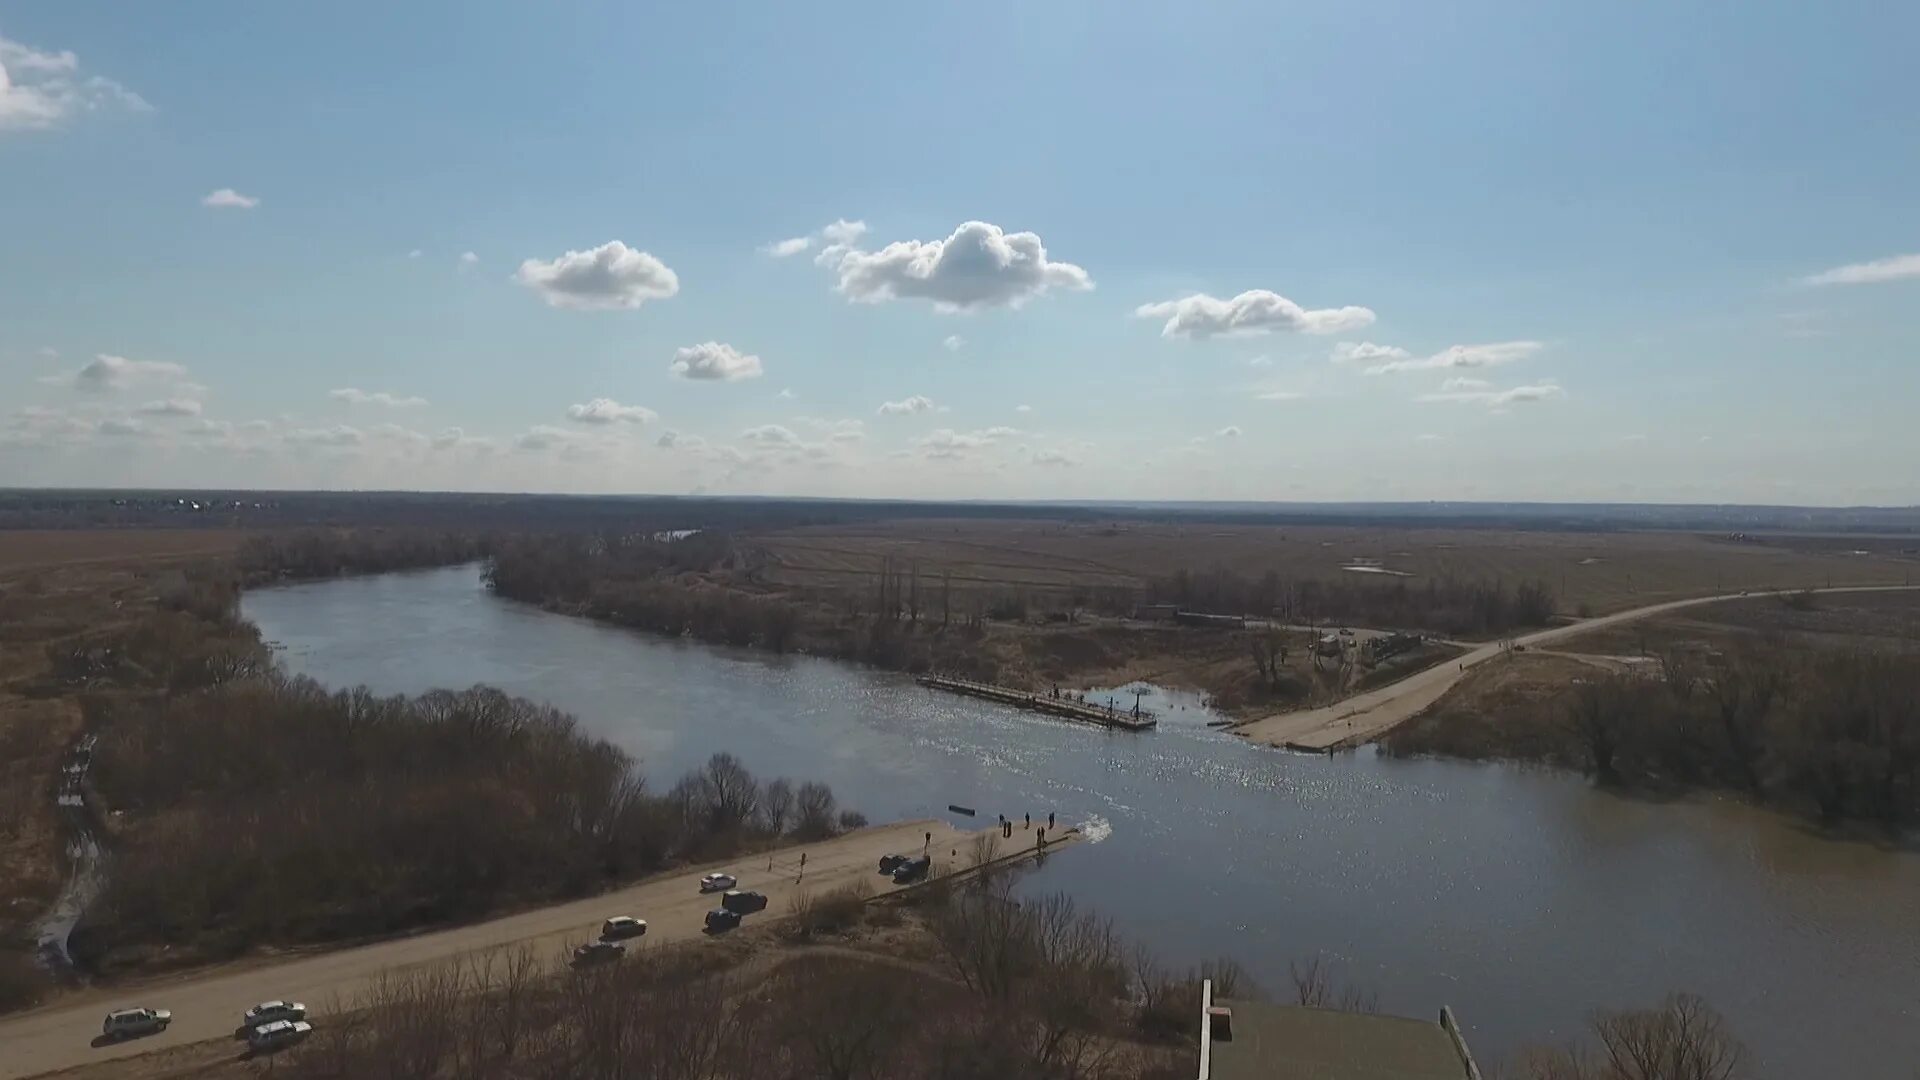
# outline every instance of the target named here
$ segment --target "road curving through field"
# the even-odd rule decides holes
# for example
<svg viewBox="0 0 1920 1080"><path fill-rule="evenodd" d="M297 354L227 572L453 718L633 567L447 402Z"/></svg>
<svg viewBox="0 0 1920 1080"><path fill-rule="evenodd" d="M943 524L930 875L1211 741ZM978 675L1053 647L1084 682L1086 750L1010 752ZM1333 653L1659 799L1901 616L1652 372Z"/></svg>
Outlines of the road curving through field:
<svg viewBox="0 0 1920 1080"><path fill-rule="evenodd" d="M1536 648L1582 634L1678 610L1748 597L1775 597L1801 593L1824 594L1917 591L1920 585L1883 585L1743 592L1667 601L1545 629L1500 642L1484 644L1456 660L1426 668L1403 679L1323 707L1270 715L1232 726L1230 730L1253 741L1296 750L1327 752L1373 741L1433 705L1473 667L1502 655L1512 645Z"/></svg>

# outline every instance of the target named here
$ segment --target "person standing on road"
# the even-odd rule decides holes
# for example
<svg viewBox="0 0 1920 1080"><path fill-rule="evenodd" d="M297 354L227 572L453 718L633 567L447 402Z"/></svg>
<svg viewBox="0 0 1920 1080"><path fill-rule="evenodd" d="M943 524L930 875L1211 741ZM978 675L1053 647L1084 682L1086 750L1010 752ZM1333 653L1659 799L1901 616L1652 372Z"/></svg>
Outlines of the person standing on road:
<svg viewBox="0 0 1920 1080"><path fill-rule="evenodd" d="M925 840L923 844L923 852L930 849L931 837L931 833L929 830L925 835Z"/></svg>
<svg viewBox="0 0 1920 1080"><path fill-rule="evenodd" d="M1030 812L1023 816L1023 829L1027 829L1031 828L1031 816Z"/></svg>
<svg viewBox="0 0 1920 1080"><path fill-rule="evenodd" d="M1048 815L1047 824L1047 828L1050 829L1054 828L1055 824L1055 814L1051 811Z"/></svg>

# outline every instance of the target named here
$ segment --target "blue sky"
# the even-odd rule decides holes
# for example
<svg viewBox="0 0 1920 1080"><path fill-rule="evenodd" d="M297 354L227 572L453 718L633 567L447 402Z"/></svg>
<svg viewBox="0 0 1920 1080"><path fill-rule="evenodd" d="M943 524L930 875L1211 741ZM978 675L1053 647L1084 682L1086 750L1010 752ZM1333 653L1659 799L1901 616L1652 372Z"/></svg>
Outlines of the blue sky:
<svg viewBox="0 0 1920 1080"><path fill-rule="evenodd" d="M84 4L14 0L0 14L0 484L401 488L1002 498L1478 499L1919 503L1920 143L1914 136L1920 8L1888 4L1121 4L1032 0L962 4L292 3Z"/></svg>

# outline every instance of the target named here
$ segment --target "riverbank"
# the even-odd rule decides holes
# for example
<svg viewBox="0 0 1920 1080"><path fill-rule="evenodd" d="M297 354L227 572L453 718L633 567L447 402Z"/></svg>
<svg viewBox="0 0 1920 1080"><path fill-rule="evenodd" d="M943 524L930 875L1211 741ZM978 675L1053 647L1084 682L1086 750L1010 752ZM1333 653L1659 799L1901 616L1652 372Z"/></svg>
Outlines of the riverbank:
<svg viewBox="0 0 1920 1080"><path fill-rule="evenodd" d="M474 957L492 950L525 949L540 972L559 968L572 945L597 937L602 919L628 913L649 922L642 948L705 939L704 916L716 899L699 891L699 877L709 871L734 875L740 888L759 891L769 897L765 920L749 915L748 923L776 921L792 914L799 895L821 896L852 886L863 886L879 897L903 888L874 872L882 854L926 852L936 857L943 871L966 868L979 852L998 843L995 829L972 834L941 822L922 820L864 829L833 839L690 868L588 898L455 928L277 962L246 962L234 968L213 968L141 982L135 997L173 1012L174 1021L164 1034L92 1048L103 1006L127 998L128 989L98 989L73 995L53 1007L0 1020L0 1080L31 1076L84 1063L162 1051L210 1039L231 1039L236 1017L258 1001L280 998L304 1001L322 1009L330 1002L350 1002L375 992L388 972ZM990 855L998 860L1031 856L1009 841ZM1017 843L1030 846L1034 833L1016 828ZM1064 834L1058 847L1071 846L1071 837Z"/></svg>

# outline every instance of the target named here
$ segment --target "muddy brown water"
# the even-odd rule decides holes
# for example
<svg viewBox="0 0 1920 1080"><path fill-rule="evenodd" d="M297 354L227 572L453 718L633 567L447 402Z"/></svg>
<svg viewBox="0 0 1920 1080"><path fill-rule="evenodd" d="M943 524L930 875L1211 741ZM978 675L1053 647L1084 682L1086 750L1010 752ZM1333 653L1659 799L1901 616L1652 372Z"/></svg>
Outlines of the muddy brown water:
<svg viewBox="0 0 1920 1080"><path fill-rule="evenodd" d="M1766 1077L1911 1078L1920 1067L1920 851L1829 838L1785 818L1717 798L1658 803L1610 795L1568 775L1512 767L1386 759L1367 751L1330 758L1287 755L1211 729L1196 697L1160 692L1145 701L1163 720L1153 734L1109 733L920 688L906 677L828 661L716 648L556 616L487 594L474 566L291 586L247 593L243 607L291 670L340 688L360 684L388 693L487 683L572 711L588 728L635 753L659 786L719 749L734 751L758 774L821 779L874 819L948 815L949 803L977 808L983 816L1057 813L1111 835L1048 862L1024 887L1071 892L1174 964L1232 955L1276 994L1287 986L1289 961L1324 953L1347 978L1377 991L1383 1010L1421 1017L1453 1005L1483 1066L1529 1043L1560 1043L1578 1034L1590 1009L1649 1003L1672 989L1702 993L1729 1017Z"/></svg>

